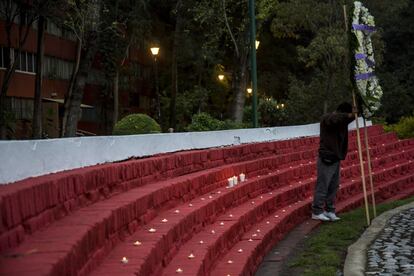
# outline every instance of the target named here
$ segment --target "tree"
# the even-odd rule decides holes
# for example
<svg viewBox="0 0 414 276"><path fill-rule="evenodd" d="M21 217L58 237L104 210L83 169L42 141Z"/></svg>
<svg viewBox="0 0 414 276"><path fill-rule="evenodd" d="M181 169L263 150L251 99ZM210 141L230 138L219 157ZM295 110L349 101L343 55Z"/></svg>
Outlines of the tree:
<svg viewBox="0 0 414 276"><path fill-rule="evenodd" d="M231 87L233 95L232 99L231 116L236 122L242 122L243 118L243 109L245 102L245 95L248 82L248 71L250 43L249 30L249 22L247 2L231 0L230 1L222 0L207 1L200 1L194 6L195 20L201 24L206 32L205 36L215 43L217 48L222 48L222 57L229 66L231 71ZM277 4L276 0L263 0L257 1L257 9L258 13L256 18L263 21L269 18ZM260 32L261 23L257 27ZM218 17L217 12L223 14ZM226 56L231 58L226 60Z"/></svg>
<svg viewBox="0 0 414 276"><path fill-rule="evenodd" d="M77 39L77 53L68 91L65 96L64 113L62 124L62 136L67 137L72 137L76 135L77 126L81 113L80 107L83 96L84 89L88 75L97 51L98 29L100 26L100 21L102 9L102 2L97 0L90 1L86 0L67 0L64 6L60 7L63 12L63 25L71 30L75 35Z"/></svg>
<svg viewBox="0 0 414 276"><path fill-rule="evenodd" d="M113 99L113 125L115 125L119 117L119 78L121 69L125 66L125 62L129 52L133 45L137 44L138 41L146 36L149 25L146 0L136 1L125 0L119 1L104 0L104 5L101 30L102 30L99 42L99 52L102 56L102 61L105 74L110 81L112 89Z"/></svg>
<svg viewBox="0 0 414 276"><path fill-rule="evenodd" d="M37 18L38 14L31 9L27 4L26 1L10 0L0 1L0 17L4 19L5 23L5 34L7 42L5 49L5 54L6 58L5 62L6 69L4 75L0 93L0 139L6 139L6 118L7 114L6 98L11 79L17 67L17 61L20 57L22 48L25 44L31 27L33 23ZM37 5L37 1L33 1L33 5ZM18 18L18 26L14 25ZM17 35L12 35L17 30ZM13 58L7 58L8 57L15 57Z"/></svg>
<svg viewBox="0 0 414 276"><path fill-rule="evenodd" d="M327 1L306 0L302 1L296 0L289 0L278 5L275 18L273 19L271 29L274 35L279 38L289 38L297 41L296 52L297 62L306 70L301 72L293 72L289 81L289 102L287 106L287 112L293 115L299 112L309 117L298 118L297 123L304 123L310 120L317 120L319 116L331 109L341 101L350 99L351 84L347 66L345 66L349 50L347 42L342 8L341 4L333 0ZM296 109L295 101L304 102L302 111Z"/></svg>

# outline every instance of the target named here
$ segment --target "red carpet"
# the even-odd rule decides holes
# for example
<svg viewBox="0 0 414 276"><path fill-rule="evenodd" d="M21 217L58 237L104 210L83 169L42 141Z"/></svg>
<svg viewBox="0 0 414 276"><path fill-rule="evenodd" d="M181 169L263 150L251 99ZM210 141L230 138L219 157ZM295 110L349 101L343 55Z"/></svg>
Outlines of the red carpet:
<svg viewBox="0 0 414 276"><path fill-rule="evenodd" d="M292 140L243 145L231 147L182 152L80 169L29 179L12 184L0 186L0 208L1 212L0 229L0 275L247 275L253 274L265 254L291 229L310 215L310 203L315 179L318 138L304 138ZM371 155L377 201L401 198L414 194L414 140L399 141L394 134L384 134L380 126L369 127ZM340 210L347 210L360 206L363 200L358 156L356 150L355 132L351 132L348 158L342 164L341 188L338 194L338 206ZM230 189L226 189L228 177L244 172L248 180ZM125 264L120 261L124 256L129 261Z"/></svg>

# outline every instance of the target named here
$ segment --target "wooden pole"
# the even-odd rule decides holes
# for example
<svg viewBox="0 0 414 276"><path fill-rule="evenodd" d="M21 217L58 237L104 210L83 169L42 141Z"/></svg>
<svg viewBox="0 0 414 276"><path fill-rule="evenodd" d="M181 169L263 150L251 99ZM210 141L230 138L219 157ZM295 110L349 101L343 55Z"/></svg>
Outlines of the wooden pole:
<svg viewBox="0 0 414 276"><path fill-rule="evenodd" d="M363 160L361 141L360 133L359 128L358 115L359 114L355 113L355 119L357 135L357 141L358 149L360 164L361 171L361 175L363 190L365 206L367 224L369 227L370 223L370 217L369 210L367 193L365 179L365 174ZM344 19L345 23L345 27L347 38L348 36L348 23L346 5L343 5ZM353 104L355 110L357 106L356 101L355 92L356 91L352 90Z"/></svg>
<svg viewBox="0 0 414 276"><path fill-rule="evenodd" d="M368 227L370 224L370 218L367 193L365 178L365 174L363 160L362 150L360 133L359 128L358 116L356 112L355 114L355 118L357 135L357 139L359 158L360 162L361 174L363 190L365 206L366 215L367 223ZM355 92L353 90L352 94L353 98L353 105L355 109L356 105L357 107L356 102Z"/></svg>
<svg viewBox="0 0 414 276"><path fill-rule="evenodd" d="M376 207L375 194L373 182L372 171L370 154L368 138L368 134L365 117L363 120L364 125L365 143L366 151L368 166L368 171L370 183L371 194L373 210L373 218L377 217L376 216Z"/></svg>

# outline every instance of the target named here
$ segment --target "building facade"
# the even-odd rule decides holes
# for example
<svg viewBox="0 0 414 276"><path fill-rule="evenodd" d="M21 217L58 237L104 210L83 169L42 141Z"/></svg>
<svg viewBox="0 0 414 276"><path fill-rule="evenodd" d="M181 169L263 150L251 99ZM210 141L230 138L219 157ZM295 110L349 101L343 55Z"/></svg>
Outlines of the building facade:
<svg viewBox="0 0 414 276"><path fill-rule="evenodd" d="M51 21L47 20L44 38L44 48L42 90L42 114L43 130L45 137L55 138L59 136L63 111L63 101L68 90L73 68L75 63L77 43L74 35L69 31L57 25ZM0 85L2 85L7 64L10 60L16 60L17 64L16 70L11 79L10 85L7 91L6 105L12 116L14 128L14 139L30 138L31 132L31 123L33 115L33 103L35 87L35 77L37 42L37 22L33 23L30 27L27 38L21 50L20 54L16 51L20 21L25 21L18 18L12 28L12 49L7 48L7 37L5 29L5 21L0 18ZM151 107L154 97L152 57L148 49L142 44L130 48L120 74L119 85L119 118L132 113L145 113L151 115ZM92 68L89 73L83 96L82 107L82 117L78 125L78 135L101 135L110 134L112 130L113 97L111 83L106 78L99 60L99 53L95 58Z"/></svg>

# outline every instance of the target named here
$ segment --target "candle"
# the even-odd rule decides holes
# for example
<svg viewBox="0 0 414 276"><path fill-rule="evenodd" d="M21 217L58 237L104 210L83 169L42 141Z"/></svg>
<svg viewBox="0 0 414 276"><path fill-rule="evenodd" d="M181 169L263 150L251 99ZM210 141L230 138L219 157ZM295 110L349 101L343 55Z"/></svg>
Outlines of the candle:
<svg viewBox="0 0 414 276"><path fill-rule="evenodd" d="M238 183L238 177L237 176L233 176L233 181L234 185L237 185Z"/></svg>
<svg viewBox="0 0 414 276"><path fill-rule="evenodd" d="M229 178L228 179L228 187L230 187L230 188L234 186L234 181L233 177Z"/></svg>
<svg viewBox="0 0 414 276"><path fill-rule="evenodd" d="M179 268L175 271L178 273L182 273L184 271L180 268Z"/></svg>
<svg viewBox="0 0 414 276"><path fill-rule="evenodd" d="M128 263L128 259L125 257L123 257L121 261L123 264L127 264Z"/></svg>
<svg viewBox="0 0 414 276"><path fill-rule="evenodd" d="M245 174L241 173L239 176L241 182L244 182L245 180Z"/></svg>
<svg viewBox="0 0 414 276"><path fill-rule="evenodd" d="M195 257L192 253L187 257L190 259L196 258Z"/></svg>
<svg viewBox="0 0 414 276"><path fill-rule="evenodd" d="M134 246L140 246L142 243L138 241L135 241L134 244Z"/></svg>
<svg viewBox="0 0 414 276"><path fill-rule="evenodd" d="M243 249L239 249L238 252L241 253L243 252Z"/></svg>
<svg viewBox="0 0 414 276"><path fill-rule="evenodd" d="M220 226L224 226L224 222L220 222Z"/></svg>
<svg viewBox="0 0 414 276"><path fill-rule="evenodd" d="M253 240L251 238L247 241L252 242Z"/></svg>
<svg viewBox="0 0 414 276"><path fill-rule="evenodd" d="M204 242L205 241L201 240L200 239L199 244L204 244Z"/></svg>
<svg viewBox="0 0 414 276"><path fill-rule="evenodd" d="M169 221L165 218L161 221L164 223L168 222Z"/></svg>
<svg viewBox="0 0 414 276"><path fill-rule="evenodd" d="M180 211L178 209L174 211L176 214L180 213Z"/></svg>
<svg viewBox="0 0 414 276"><path fill-rule="evenodd" d="M151 233L155 233L156 231L156 229L152 228L151 227L148 231Z"/></svg>
<svg viewBox="0 0 414 276"><path fill-rule="evenodd" d="M229 261L226 263L231 264L234 262L232 260L227 260Z"/></svg>

